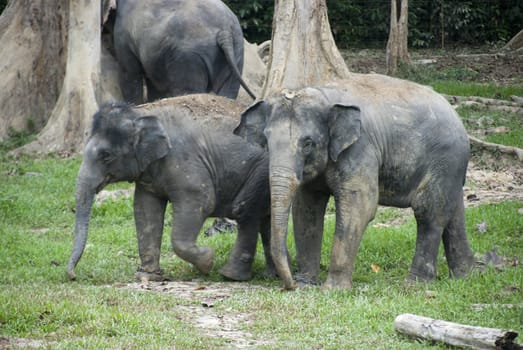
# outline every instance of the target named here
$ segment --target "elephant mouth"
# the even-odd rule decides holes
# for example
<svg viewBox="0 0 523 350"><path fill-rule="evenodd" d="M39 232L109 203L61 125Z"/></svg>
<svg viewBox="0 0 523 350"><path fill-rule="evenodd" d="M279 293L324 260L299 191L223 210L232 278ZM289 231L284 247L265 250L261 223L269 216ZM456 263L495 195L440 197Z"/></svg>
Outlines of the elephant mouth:
<svg viewBox="0 0 523 350"><path fill-rule="evenodd" d="M104 188L113 181L111 176L106 176L100 184L96 187L95 192L97 194Z"/></svg>

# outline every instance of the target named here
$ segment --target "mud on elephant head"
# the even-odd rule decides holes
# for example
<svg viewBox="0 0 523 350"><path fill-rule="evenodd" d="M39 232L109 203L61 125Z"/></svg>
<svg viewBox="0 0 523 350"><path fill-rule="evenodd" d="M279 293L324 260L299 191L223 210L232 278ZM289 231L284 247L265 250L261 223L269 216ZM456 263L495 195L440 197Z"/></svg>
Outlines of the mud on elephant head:
<svg viewBox="0 0 523 350"><path fill-rule="evenodd" d="M464 218L463 189L469 154L468 137L456 113L443 97L426 87L405 81L375 74L368 75L352 74L350 80L292 91L285 90L253 105L243 113L241 123L234 132L252 142L267 146L270 154L271 206L271 252L278 272L288 289L295 288L295 284L285 254L288 219L292 208L298 270L296 281L306 283L318 283L324 214L328 198L333 195L336 206L336 222L329 271L325 288L351 288L354 259L364 230L375 214L378 204L399 207L412 207L417 221L416 249L409 276L413 280L431 280L435 278L438 249L442 238L451 275L464 276L471 266L473 259L465 233Z"/></svg>
<svg viewBox="0 0 523 350"><path fill-rule="evenodd" d="M155 0L151 1L131 0L104 0L102 4L104 27L112 34L115 54L120 67L119 81L123 96L126 101L137 104L162 98L195 93L211 93L235 99L241 85L254 100L255 96L242 77L244 58L244 40L240 24L234 13L220 0Z"/></svg>

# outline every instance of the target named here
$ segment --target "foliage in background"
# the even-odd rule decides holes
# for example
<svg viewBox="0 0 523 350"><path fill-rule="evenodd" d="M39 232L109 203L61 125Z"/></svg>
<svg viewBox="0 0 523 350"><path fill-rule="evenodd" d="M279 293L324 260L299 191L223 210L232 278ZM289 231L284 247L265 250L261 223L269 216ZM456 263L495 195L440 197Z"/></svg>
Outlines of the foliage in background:
<svg viewBox="0 0 523 350"><path fill-rule="evenodd" d="M272 22L274 7L274 0L253 0L249 1L239 0L223 0L239 18L245 36L248 41L253 42L260 43L271 38L272 28Z"/></svg>
<svg viewBox="0 0 523 350"><path fill-rule="evenodd" d="M444 45L475 45L489 43L505 42L522 29L523 17L523 2L516 0L452 0L410 0L409 5L409 46L414 47L441 47L443 37ZM357 47L384 47L387 41L390 10L390 1L378 0L327 0L330 24L337 44L340 48ZM240 19L246 38L252 42L259 42L270 39L274 0L254 0L250 1L232 0L224 0Z"/></svg>
<svg viewBox="0 0 523 350"><path fill-rule="evenodd" d="M412 0L409 3L409 46L414 47L441 47L443 37L445 45L475 45L489 43L504 43L522 29L523 17L523 2L515 0ZM328 13L332 31L337 44L340 48L359 47L384 47L388 37L388 28L390 12L390 0L327 0ZM251 42L259 43L271 38L274 0L223 0L239 18L246 38ZM7 0L0 0L0 14L7 5Z"/></svg>

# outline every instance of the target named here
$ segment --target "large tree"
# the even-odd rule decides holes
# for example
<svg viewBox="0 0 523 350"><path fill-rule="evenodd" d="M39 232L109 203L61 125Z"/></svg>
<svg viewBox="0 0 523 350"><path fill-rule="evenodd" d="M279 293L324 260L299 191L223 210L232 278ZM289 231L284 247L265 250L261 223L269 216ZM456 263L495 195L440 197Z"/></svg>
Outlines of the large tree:
<svg viewBox="0 0 523 350"><path fill-rule="evenodd" d="M347 78L351 75L346 65L334 42L327 14L326 0L275 0L271 47L266 80L263 92L264 97L273 91L283 88L297 88L317 84L339 78Z"/></svg>
<svg viewBox="0 0 523 350"><path fill-rule="evenodd" d="M399 63L408 63L409 59L408 50L408 0L391 0L390 25L389 37L386 48L386 54L387 72L390 76L395 74Z"/></svg>
<svg viewBox="0 0 523 350"><path fill-rule="evenodd" d="M0 75L2 79L2 90L0 94L0 140L4 139L11 130L19 131L28 129L32 131L39 131L47 121L46 116L52 111L61 89L65 72L68 18L67 14L69 6L68 1L20 0L16 1L11 0L0 17L0 63Z"/></svg>
<svg viewBox="0 0 523 350"><path fill-rule="evenodd" d="M100 6L98 1L90 0L70 0L66 73L61 92L45 128L41 132L37 140L24 148L28 151L39 151L44 150L48 152L63 150L65 144L71 151L76 151L82 147L87 134L88 126L88 116L93 115L97 109L99 97L101 92L100 86L101 58L101 33Z"/></svg>

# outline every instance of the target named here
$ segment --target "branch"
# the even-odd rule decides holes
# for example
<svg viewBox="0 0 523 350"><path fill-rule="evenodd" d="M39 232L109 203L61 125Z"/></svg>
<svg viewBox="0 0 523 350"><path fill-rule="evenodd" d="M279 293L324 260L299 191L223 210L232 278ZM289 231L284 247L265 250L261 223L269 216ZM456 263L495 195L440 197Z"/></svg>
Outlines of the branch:
<svg viewBox="0 0 523 350"><path fill-rule="evenodd" d="M503 100L479 97L477 96L455 96L442 94L452 105L457 106L471 106L481 108L509 113L523 114L523 98L516 96L512 96L512 101Z"/></svg>
<svg viewBox="0 0 523 350"><path fill-rule="evenodd" d="M519 334L513 331L464 325L410 314L403 314L396 317L394 324L394 329L398 332L413 337L442 342L450 345L475 349L490 349L519 350L523 349L523 347L513 342Z"/></svg>
<svg viewBox="0 0 523 350"><path fill-rule="evenodd" d="M493 152L499 152L515 156L517 157L519 161L523 162L523 149L516 147L502 145L483 141L473 136L469 135L468 134L469 138L470 144L479 148L487 150Z"/></svg>

